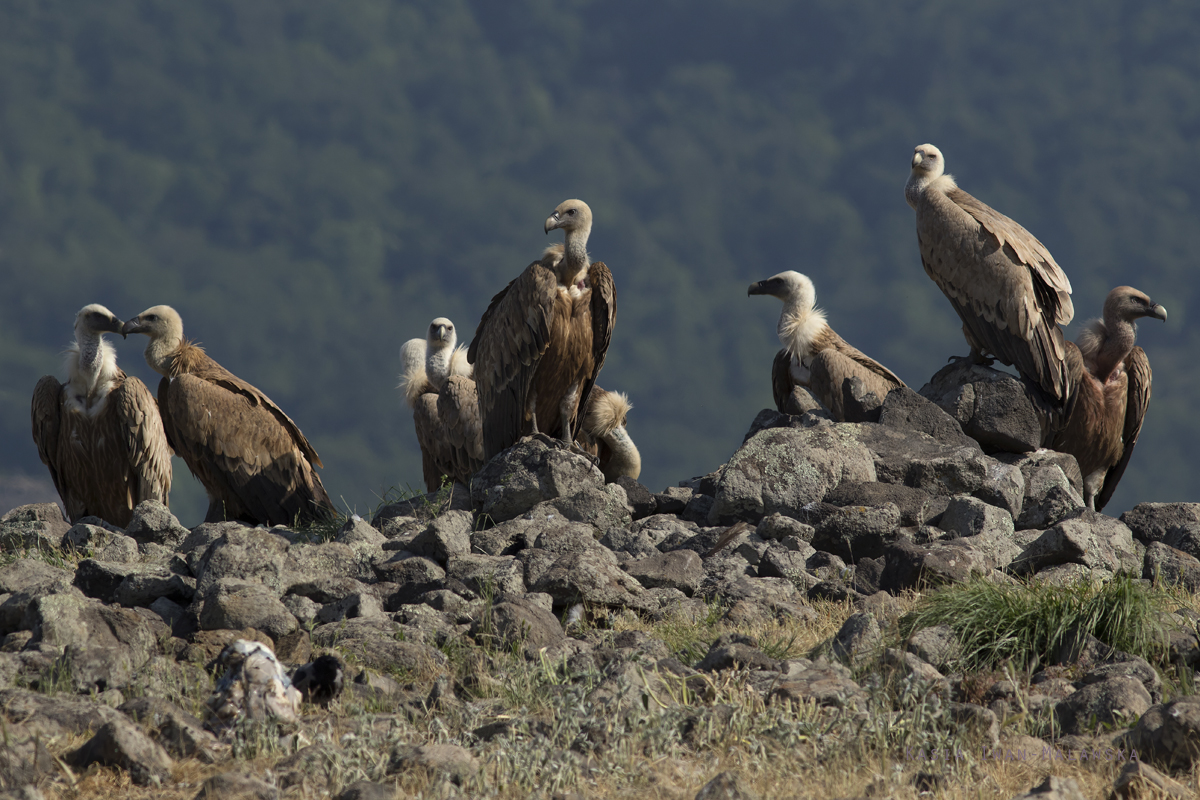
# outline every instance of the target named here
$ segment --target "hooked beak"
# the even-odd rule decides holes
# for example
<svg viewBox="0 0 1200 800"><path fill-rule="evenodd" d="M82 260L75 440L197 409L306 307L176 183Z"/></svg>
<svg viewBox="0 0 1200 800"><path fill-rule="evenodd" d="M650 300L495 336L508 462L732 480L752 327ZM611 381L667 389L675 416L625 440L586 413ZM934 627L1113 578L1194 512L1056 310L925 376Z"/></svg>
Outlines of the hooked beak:
<svg viewBox="0 0 1200 800"><path fill-rule="evenodd" d="M138 333L143 332L142 324L140 316L128 320L120 327L119 331L123 337L127 337L129 333Z"/></svg>
<svg viewBox="0 0 1200 800"><path fill-rule="evenodd" d="M774 295L778 288L779 283L778 279L768 279L751 284L748 289L748 296L757 295Z"/></svg>
<svg viewBox="0 0 1200 800"><path fill-rule="evenodd" d="M552 230L558 228L562 220L560 214L557 210L546 220L544 229L547 234Z"/></svg>
<svg viewBox="0 0 1200 800"><path fill-rule="evenodd" d="M1168 315L1166 309L1160 304L1155 303L1150 306L1146 315L1166 322Z"/></svg>
<svg viewBox="0 0 1200 800"><path fill-rule="evenodd" d="M911 167L915 169L918 165L922 163L924 156L918 149L914 154L911 163Z"/></svg>

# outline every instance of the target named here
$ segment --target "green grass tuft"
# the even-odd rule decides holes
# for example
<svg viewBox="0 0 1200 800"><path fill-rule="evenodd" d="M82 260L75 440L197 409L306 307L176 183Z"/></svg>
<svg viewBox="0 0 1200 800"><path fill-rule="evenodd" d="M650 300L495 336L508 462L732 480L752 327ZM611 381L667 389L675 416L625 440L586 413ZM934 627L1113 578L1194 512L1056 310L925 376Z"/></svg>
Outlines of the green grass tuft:
<svg viewBox="0 0 1200 800"><path fill-rule="evenodd" d="M1120 575L1100 586L1084 580L1067 586L1023 584L1000 585L981 578L942 589L921 601L913 611L901 619L901 634L906 638L922 628L945 624L955 631L962 649L961 667L970 670L991 670L1009 662L1031 670L1054 662L1058 650L1073 632L1092 635L1116 649L1161 663L1167 640L1162 617L1170 598L1167 592L1148 586L1128 575Z"/></svg>

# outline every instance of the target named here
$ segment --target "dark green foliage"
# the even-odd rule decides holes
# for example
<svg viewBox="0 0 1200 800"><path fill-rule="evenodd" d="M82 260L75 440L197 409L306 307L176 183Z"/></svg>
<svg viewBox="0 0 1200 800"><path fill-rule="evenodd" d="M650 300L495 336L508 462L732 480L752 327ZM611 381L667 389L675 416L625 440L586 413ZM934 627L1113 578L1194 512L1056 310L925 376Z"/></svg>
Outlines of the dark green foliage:
<svg viewBox="0 0 1200 800"><path fill-rule="evenodd" d="M315 2L17 0L0 9L0 473L44 474L29 436L28 402L38 376L56 371L77 308L100 301L124 319L155 303L170 303L218 362L262 388L295 419L323 456L325 485L340 508L370 509L385 486L421 481L410 416L395 391L398 345L444 314L467 339L491 296L543 250L543 218L563 198L583 197L597 214L590 251L612 268L620 295L618 324L600 384L631 396L630 432L642 449L645 482L653 489L714 469L733 452L757 410L768 405L777 303L744 295L747 283L793 267L812 276L835 329L918 388L951 356L967 352L956 316L919 265L911 212L901 198L913 145L939 144L965 189L1021 221L1048 245L1073 281L1078 320L1094 316L1112 285L1134 284L1168 307L1171 323L1141 327L1156 375L1154 398L1139 447L1110 512L1143 500L1190 500L1200 427L1187 399L1200 383L1191 361L1200 341L1185 329L1193 290L1194 188L1200 184L1200 10L1110 1L1019 9L1010 4L701 2ZM190 526L204 513L193 482L181 474L174 503ZM136 338L117 345L124 369L154 384Z"/></svg>

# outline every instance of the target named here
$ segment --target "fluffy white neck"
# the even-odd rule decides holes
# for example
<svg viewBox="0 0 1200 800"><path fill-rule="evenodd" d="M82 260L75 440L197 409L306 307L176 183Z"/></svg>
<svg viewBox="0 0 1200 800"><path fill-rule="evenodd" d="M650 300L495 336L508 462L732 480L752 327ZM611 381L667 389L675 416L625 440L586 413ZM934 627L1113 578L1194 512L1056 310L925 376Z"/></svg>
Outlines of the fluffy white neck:
<svg viewBox="0 0 1200 800"><path fill-rule="evenodd" d="M603 469L607 481L614 481L622 475L628 476L635 480L639 477L641 465L640 452L628 434L624 426L619 426L601 436L612 451L612 457Z"/></svg>
<svg viewBox="0 0 1200 800"><path fill-rule="evenodd" d="M435 390L440 392L451 372L451 358L455 348L453 342L434 341L430 343L425 367L426 377L433 386Z"/></svg>
<svg viewBox="0 0 1200 800"><path fill-rule="evenodd" d="M118 373L115 350L100 334L77 328L75 342L68 348L66 362L70 392L70 402L85 413L96 413L101 409Z"/></svg>
<svg viewBox="0 0 1200 800"><path fill-rule="evenodd" d="M780 342L791 357L802 360L810 356L814 340L827 326L825 313L812 305L812 299L799 298L794 300L786 301L778 325L777 331Z"/></svg>

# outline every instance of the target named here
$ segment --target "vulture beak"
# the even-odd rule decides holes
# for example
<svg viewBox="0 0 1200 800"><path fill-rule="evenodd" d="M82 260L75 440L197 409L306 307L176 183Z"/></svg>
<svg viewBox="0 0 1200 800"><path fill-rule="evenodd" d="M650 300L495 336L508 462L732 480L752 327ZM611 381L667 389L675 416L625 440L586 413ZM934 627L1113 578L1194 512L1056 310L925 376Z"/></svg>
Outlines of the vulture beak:
<svg viewBox="0 0 1200 800"><path fill-rule="evenodd" d="M777 288L777 279L768 279L751 284L748 289L748 296L757 295L774 295Z"/></svg>
<svg viewBox="0 0 1200 800"><path fill-rule="evenodd" d="M123 337L127 337L131 333L140 333L144 331L141 325L140 315L127 321L120 327L119 331Z"/></svg>
<svg viewBox="0 0 1200 800"><path fill-rule="evenodd" d="M447 338L447 331L445 325L439 325L436 329L436 337L438 341L445 341Z"/></svg>
<svg viewBox="0 0 1200 800"><path fill-rule="evenodd" d="M1147 311L1147 315L1153 318L1166 321L1168 316L1166 309L1160 304L1152 303Z"/></svg>
<svg viewBox="0 0 1200 800"><path fill-rule="evenodd" d="M108 321L106 325L102 328L100 330L104 332L117 333L123 333L123 325L121 320L113 316Z"/></svg>
<svg viewBox="0 0 1200 800"><path fill-rule="evenodd" d="M547 234L552 230L558 227L561 222L560 212L556 211L546 220L544 229Z"/></svg>
<svg viewBox="0 0 1200 800"><path fill-rule="evenodd" d="M911 164L911 167L915 169L923 160L923 154L918 150L914 152Z"/></svg>

